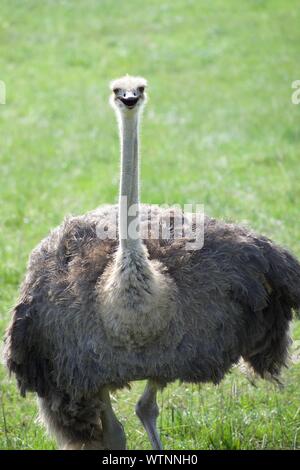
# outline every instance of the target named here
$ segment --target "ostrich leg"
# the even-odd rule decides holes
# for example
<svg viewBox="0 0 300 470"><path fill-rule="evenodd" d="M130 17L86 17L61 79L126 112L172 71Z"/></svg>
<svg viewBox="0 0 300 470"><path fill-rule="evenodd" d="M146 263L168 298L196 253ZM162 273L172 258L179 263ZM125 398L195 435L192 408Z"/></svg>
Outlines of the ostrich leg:
<svg viewBox="0 0 300 470"><path fill-rule="evenodd" d="M146 386L143 394L139 400L136 406L136 413L145 429L147 433L151 443L153 450L163 450L159 435L156 425L156 421L159 414L159 410L156 399L157 392L158 386L154 381L149 380Z"/></svg>
<svg viewBox="0 0 300 470"><path fill-rule="evenodd" d="M103 406L101 413L101 418L103 433L103 442L106 449L113 450L126 450L126 438L122 424L118 420L112 408L109 392L109 388L105 387L100 391L100 398L102 402Z"/></svg>

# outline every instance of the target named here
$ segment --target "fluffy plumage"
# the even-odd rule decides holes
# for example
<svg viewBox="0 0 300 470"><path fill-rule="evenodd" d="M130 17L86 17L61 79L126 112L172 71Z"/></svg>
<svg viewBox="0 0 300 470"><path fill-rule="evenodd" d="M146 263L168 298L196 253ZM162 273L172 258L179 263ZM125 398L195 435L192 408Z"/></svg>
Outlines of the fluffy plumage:
<svg viewBox="0 0 300 470"><path fill-rule="evenodd" d="M172 312L160 335L144 345L123 343L114 345L106 333L101 314L102 305L98 295L99 280L114 256L117 246L116 240L100 240L97 236L97 222L106 220L117 207L93 211L84 216L67 219L63 225L53 231L32 253L19 302L13 313L13 320L6 337L6 358L9 369L16 374L22 395L28 390L37 392L40 397L50 397L60 391L75 399L93 395L102 386L122 387L132 380L154 378L164 384L177 379L190 382L219 382L230 367L242 357L262 376L269 375L277 376L286 360L289 340L288 326L292 316L292 310L300 307L300 266L293 256L264 237L258 236L243 227L205 218L205 243L201 250L190 252L185 250L183 240L145 240L150 260L158 260L174 287L170 304ZM142 206L143 224L147 223L148 206Z"/></svg>

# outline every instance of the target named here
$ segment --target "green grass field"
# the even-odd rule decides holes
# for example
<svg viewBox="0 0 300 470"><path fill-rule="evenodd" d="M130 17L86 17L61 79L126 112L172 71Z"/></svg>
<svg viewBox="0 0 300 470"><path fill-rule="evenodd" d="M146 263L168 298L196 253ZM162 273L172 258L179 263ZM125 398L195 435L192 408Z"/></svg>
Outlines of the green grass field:
<svg viewBox="0 0 300 470"><path fill-rule="evenodd" d="M298 0L248 0L243 2L236 0L160 0L142 1L80 0L72 1L2 0L0 14L0 79L6 83L7 103L0 106L0 321L1 337L8 321L10 309L17 297L19 284L25 271L28 254L42 237L67 214L80 214L101 204L117 201L119 161L119 146L114 115L108 104L108 81L125 73L141 74L149 80L150 101L145 114L142 135L142 200L151 203L204 203L206 213L216 217L245 222L289 248L300 257L299 233L300 171L300 107L291 103L291 83L300 77L300 13ZM160 395L161 414L159 423L165 449L300 449L300 364L295 361L282 376L286 387L282 390L260 380L254 388L236 367L217 388L207 384L200 387L174 384ZM14 381L1 366L0 377L0 449L52 449L54 445L35 422L36 408L34 395L21 400ZM138 383L129 390L119 391L114 399L115 410L125 426L129 448L149 449L149 443L134 413L134 405L144 384ZM300 324L294 324L293 358L297 359L300 341Z"/></svg>

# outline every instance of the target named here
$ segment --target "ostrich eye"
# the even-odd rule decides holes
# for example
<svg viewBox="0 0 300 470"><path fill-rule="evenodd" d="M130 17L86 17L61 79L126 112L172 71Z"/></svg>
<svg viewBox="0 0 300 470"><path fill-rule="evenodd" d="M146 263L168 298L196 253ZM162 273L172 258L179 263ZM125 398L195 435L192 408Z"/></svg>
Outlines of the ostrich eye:
<svg viewBox="0 0 300 470"><path fill-rule="evenodd" d="M114 89L113 90L114 94L116 94L116 95L120 92L120 88L116 88Z"/></svg>
<svg viewBox="0 0 300 470"><path fill-rule="evenodd" d="M138 86L138 91L141 93L143 93L145 89L145 87L143 86L139 87Z"/></svg>

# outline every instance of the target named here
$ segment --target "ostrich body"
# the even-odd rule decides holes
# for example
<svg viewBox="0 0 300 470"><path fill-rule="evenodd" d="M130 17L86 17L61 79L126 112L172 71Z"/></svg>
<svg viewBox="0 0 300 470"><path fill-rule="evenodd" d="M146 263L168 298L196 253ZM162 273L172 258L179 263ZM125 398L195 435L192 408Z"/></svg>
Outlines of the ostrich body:
<svg viewBox="0 0 300 470"><path fill-rule="evenodd" d="M156 222L162 224L166 218L165 210L139 204L138 131L141 111L146 100L146 80L127 76L113 82L111 101L118 117L121 145L120 204L101 208L82 216L68 218L45 238L31 254L27 272L6 338L6 360L9 370L16 374L22 396L28 391L35 391L39 397L40 417L55 436L61 448L111 449L125 448L125 434L111 407L109 391L126 386L130 381L148 379L145 391L137 405L136 411L148 434L154 449L162 448L155 423L158 413L156 390L173 381L218 383L229 369L243 357L261 377L277 377L286 360L289 342L289 324L292 319L292 311L300 308L300 265L288 251L275 245L272 241L243 227L206 218L204 222L204 246L200 249L186 250L186 238L177 239L171 235L168 240L133 237L129 229L133 217L122 203L122 198L127 197L127 207L135 206L137 210L136 220L141 234ZM118 239L98 237L99 230L106 226L118 230ZM182 212L173 209L172 221L182 217Z"/></svg>

